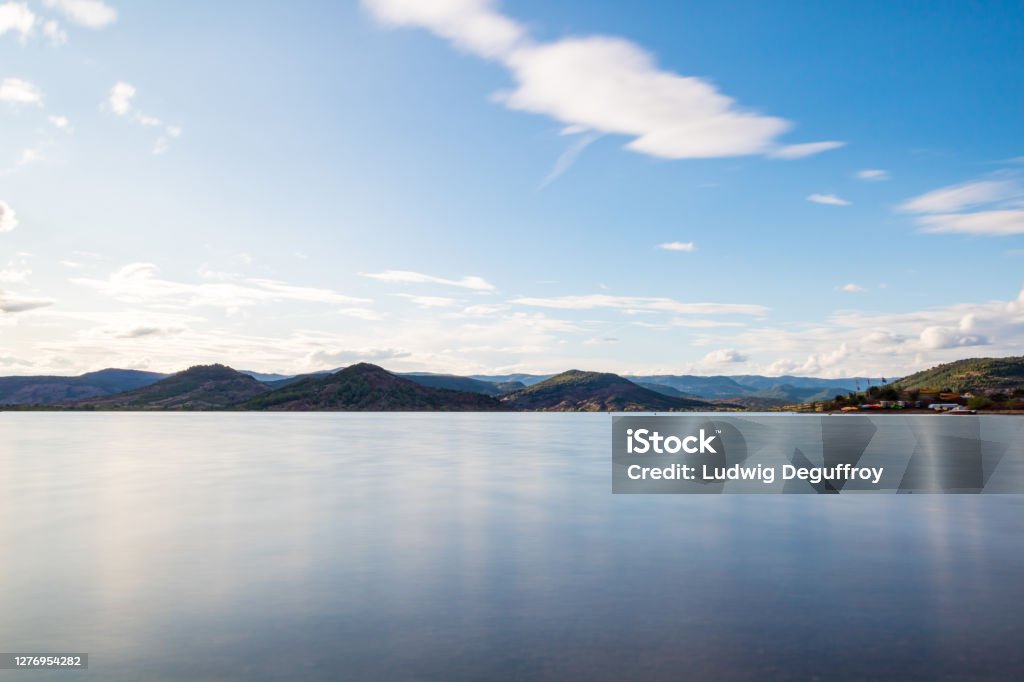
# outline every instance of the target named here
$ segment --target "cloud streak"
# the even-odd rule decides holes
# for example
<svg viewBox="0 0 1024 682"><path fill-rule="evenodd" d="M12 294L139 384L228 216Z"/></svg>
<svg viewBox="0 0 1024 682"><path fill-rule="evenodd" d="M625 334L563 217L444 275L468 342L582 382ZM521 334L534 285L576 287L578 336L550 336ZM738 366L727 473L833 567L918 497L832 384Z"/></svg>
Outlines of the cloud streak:
<svg viewBox="0 0 1024 682"><path fill-rule="evenodd" d="M815 193L806 197L807 201L824 205L841 206L847 206L852 203L847 200L843 199L833 194L823 194Z"/></svg>
<svg viewBox="0 0 1024 682"><path fill-rule="evenodd" d="M594 294L592 295L564 296L544 298L536 297L521 297L513 299L511 303L526 306L571 310L616 309L631 311L653 311L673 313L685 315L726 315L730 314L759 316L767 313L769 309L764 306L753 304L719 303L686 303L663 297L635 297Z"/></svg>
<svg viewBox="0 0 1024 682"><path fill-rule="evenodd" d="M696 248L694 242L685 242L674 241L658 244L656 248L663 250L679 252L693 252Z"/></svg>
<svg viewBox="0 0 1024 682"><path fill-rule="evenodd" d="M923 233L953 233L990 236L1004 236L1024 234L1024 186L1018 178L1011 175L943 187L912 198L899 205L897 211L918 214L915 221Z"/></svg>
<svg viewBox="0 0 1024 682"><path fill-rule="evenodd" d="M379 273L361 273L362 276L379 281L394 283L428 283L463 288L478 291L493 291L495 287L480 276L466 276L459 279L449 279L412 271L387 270Z"/></svg>
<svg viewBox="0 0 1024 682"><path fill-rule="evenodd" d="M74 278L71 282L123 302L141 304L157 304L175 307L215 307L231 312L245 307L264 303L285 301L340 305L367 304L370 300L343 295L329 289L297 286L274 280L249 278L234 281L190 283L172 281L160 277L159 267L150 263L135 263L123 267L109 275L106 279Z"/></svg>

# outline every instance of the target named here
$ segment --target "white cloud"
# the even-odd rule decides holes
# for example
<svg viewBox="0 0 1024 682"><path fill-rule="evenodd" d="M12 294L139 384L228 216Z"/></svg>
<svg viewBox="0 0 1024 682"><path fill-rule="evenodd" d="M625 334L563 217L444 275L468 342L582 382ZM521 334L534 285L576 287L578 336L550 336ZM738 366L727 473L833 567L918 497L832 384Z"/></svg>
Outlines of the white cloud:
<svg viewBox="0 0 1024 682"><path fill-rule="evenodd" d="M656 311L683 314L713 315L719 314L762 315L769 311L765 306L753 304L709 303L686 303L663 297L634 297L594 294L590 295L553 297L548 298L524 297L513 299L512 303L520 305L560 309L585 310L607 308L629 311Z"/></svg>
<svg viewBox="0 0 1024 682"><path fill-rule="evenodd" d="M5 2L0 4L0 35L10 32L19 33L19 38L23 43L32 32L36 19L34 14L25 3L17 2Z"/></svg>
<svg viewBox="0 0 1024 682"><path fill-rule="evenodd" d="M702 364L708 366L712 366L743 363L749 361L747 356L732 348L721 349L710 352L704 357Z"/></svg>
<svg viewBox="0 0 1024 682"><path fill-rule="evenodd" d="M43 25L43 34L47 39L51 45L56 46L65 45L68 41L68 34L60 25L56 20L48 20Z"/></svg>
<svg viewBox="0 0 1024 682"><path fill-rule="evenodd" d="M410 294L396 294L396 296L403 298L422 308L444 308L459 307L459 302L455 299L447 297L429 296L422 296Z"/></svg>
<svg viewBox="0 0 1024 682"><path fill-rule="evenodd" d="M477 317L483 317L492 315L503 312L509 309L508 304L477 304L466 307L462 310L462 314L466 316Z"/></svg>
<svg viewBox="0 0 1024 682"><path fill-rule="evenodd" d="M61 130L70 131L70 120L65 116L60 116L52 115L48 117L48 121L55 127Z"/></svg>
<svg viewBox="0 0 1024 682"><path fill-rule="evenodd" d="M821 194L815 193L806 197L807 201L815 203L827 205L842 206L850 205L850 202L833 194Z"/></svg>
<svg viewBox="0 0 1024 682"><path fill-rule="evenodd" d="M0 233L11 231L17 227L18 223L17 217L15 212L9 204L4 201L0 201Z"/></svg>
<svg viewBox="0 0 1024 682"><path fill-rule="evenodd" d="M425 28L451 41L464 50L486 57L502 57L527 40L525 30L514 21L495 12L491 0L445 0L430 2L419 0L363 0L379 21L396 26L417 26Z"/></svg>
<svg viewBox="0 0 1024 682"><path fill-rule="evenodd" d="M863 286L853 283L848 283L840 287L842 291L850 293L857 293L865 291L865 289Z"/></svg>
<svg viewBox="0 0 1024 682"><path fill-rule="evenodd" d="M924 232L935 233L958 233L982 235L1002 236L1020 234L1024 234L1024 210L993 210L991 211L980 211L975 213L922 216L917 221Z"/></svg>
<svg viewBox="0 0 1024 682"><path fill-rule="evenodd" d="M349 307L337 310L336 312L341 315L369 321L378 321L383 319L383 315L372 309L364 307Z"/></svg>
<svg viewBox="0 0 1024 682"><path fill-rule="evenodd" d="M883 181L891 179L888 171L880 169L865 169L858 172L855 176L859 179L867 181Z"/></svg>
<svg viewBox="0 0 1024 682"><path fill-rule="evenodd" d="M583 341L583 345L607 345L619 343L619 339L615 337L593 337Z"/></svg>
<svg viewBox="0 0 1024 682"><path fill-rule="evenodd" d="M846 142L836 141L823 141L819 142L797 144L779 147L768 152L768 157L786 160L792 160L804 158L824 152L845 146Z"/></svg>
<svg viewBox="0 0 1024 682"><path fill-rule="evenodd" d="M661 158L706 158L758 154L808 155L842 143L814 143L781 147L776 139L792 126L788 121L745 109L706 80L659 69L652 55L629 40L607 36L572 37L545 43L532 40L524 26L497 11L491 0L362 0L376 18L387 25L423 27L452 42L457 48L503 64L516 83L513 88L494 97L510 109L549 116L575 132L584 130L628 136L627 149Z"/></svg>
<svg viewBox="0 0 1024 682"><path fill-rule="evenodd" d="M941 213L954 212L973 207L1009 199L1022 194L1019 183L1009 180L986 180L965 183L946 187L931 191L906 201L899 206L900 210L912 213Z"/></svg>
<svg viewBox="0 0 1024 682"><path fill-rule="evenodd" d="M940 188L906 201L898 207L899 211L919 214L915 221L924 233L957 233L977 235L1004 236L1024 233L1024 185L1013 175L1002 178L976 181Z"/></svg>
<svg viewBox="0 0 1024 682"><path fill-rule="evenodd" d="M43 0L44 5L61 13L70 21L89 28L97 29L102 28L116 21L119 13L113 8L100 0Z"/></svg>
<svg viewBox="0 0 1024 682"><path fill-rule="evenodd" d="M163 130L154 143L152 154L159 155L165 153L169 148L171 140L180 137L183 132L181 127L173 125L165 125L161 118L142 112L135 108L134 100L138 92L133 85L124 81L119 81L112 87L106 103L109 109L116 115L120 117L125 117L132 113L130 119L135 123L144 127L151 128L163 126Z"/></svg>
<svg viewBox="0 0 1024 682"><path fill-rule="evenodd" d="M930 350L956 348L989 344L988 340L981 336L965 334L957 328L937 326L931 326L922 330L919 338L923 347Z"/></svg>
<svg viewBox="0 0 1024 682"><path fill-rule="evenodd" d="M793 374L827 376L878 376L897 377L936 364L982 354L968 349L984 347L984 355L995 357L1018 354L1024 338L1024 289L1009 301L971 302L907 312L877 313L858 311L839 311L824 321L781 327L751 327L735 334L710 331L696 338L700 345L735 348L752 359L752 367L769 374Z"/></svg>
<svg viewBox="0 0 1024 682"><path fill-rule="evenodd" d="M22 79L10 77L3 80L0 84L0 102L5 102L17 104L32 104L41 105L43 97L42 93L36 85Z"/></svg>
<svg viewBox="0 0 1024 682"><path fill-rule="evenodd" d="M135 263L123 267L101 280L90 278L74 278L71 282L94 290L123 302L142 304L157 304L176 307L213 307L232 312L244 307L263 303L286 301L325 304L366 304L369 300L343 295L328 289L296 286L274 280L250 278L227 281L205 282L197 284L167 280L159 277L159 267L150 263Z"/></svg>
<svg viewBox="0 0 1024 682"><path fill-rule="evenodd" d="M136 88L129 83L122 81L118 81L112 88L108 97L108 104L112 112L119 116L126 116L132 108L132 101L136 95Z"/></svg>
<svg viewBox="0 0 1024 682"><path fill-rule="evenodd" d="M657 245L658 249L681 252L693 252L696 248L694 242L683 242L675 241L673 242L668 242Z"/></svg>
<svg viewBox="0 0 1024 682"><path fill-rule="evenodd" d="M411 271L404 271L388 270L378 273L361 273L362 276L380 281L392 283L430 283L463 288L479 291L491 291L496 288L484 279L477 276L465 276L458 280L448 279Z"/></svg>

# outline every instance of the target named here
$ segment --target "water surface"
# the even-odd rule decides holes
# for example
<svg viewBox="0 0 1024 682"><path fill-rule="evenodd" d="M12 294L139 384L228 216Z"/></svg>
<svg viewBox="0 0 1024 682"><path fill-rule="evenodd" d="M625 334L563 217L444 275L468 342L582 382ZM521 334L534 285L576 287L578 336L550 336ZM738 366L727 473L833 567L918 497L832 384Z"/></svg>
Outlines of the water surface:
<svg viewBox="0 0 1024 682"><path fill-rule="evenodd" d="M43 680L483 680L487 679L940 680L1010 679L1024 669L1024 496L905 496L612 496L609 416L580 414L73 414L0 412L0 651L89 652L89 672L0 672L0 678Z"/></svg>

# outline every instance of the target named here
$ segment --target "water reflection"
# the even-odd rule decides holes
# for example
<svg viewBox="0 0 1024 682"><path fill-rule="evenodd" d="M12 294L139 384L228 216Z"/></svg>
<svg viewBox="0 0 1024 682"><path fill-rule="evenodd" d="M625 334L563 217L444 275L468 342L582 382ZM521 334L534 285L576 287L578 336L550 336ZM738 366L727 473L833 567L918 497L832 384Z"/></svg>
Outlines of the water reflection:
<svg viewBox="0 0 1024 682"><path fill-rule="evenodd" d="M1003 678L1024 667L1022 620L1016 606L1024 596L1021 498L1014 496L611 496L607 415L2 414L0 422L0 541L6 550L0 571L0 641L8 651L89 651L91 670L77 679L443 679L694 678L723 680ZM66 679L66 673L33 673L33 679Z"/></svg>

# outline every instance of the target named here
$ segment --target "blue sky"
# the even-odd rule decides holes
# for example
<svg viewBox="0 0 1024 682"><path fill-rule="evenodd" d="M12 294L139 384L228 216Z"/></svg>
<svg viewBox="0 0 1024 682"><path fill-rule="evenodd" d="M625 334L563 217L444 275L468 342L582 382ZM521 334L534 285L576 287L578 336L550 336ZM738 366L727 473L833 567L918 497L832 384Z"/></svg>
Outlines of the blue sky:
<svg viewBox="0 0 1024 682"><path fill-rule="evenodd" d="M211 360L262 371L309 371L366 360L394 369L481 373L581 368L628 372L897 375L960 357L1019 354L1024 335L1024 80L1024 8L1012 2L487 2L483 0L367 0L360 2L171 3L86 0L0 1L0 374L71 373L111 366L172 370Z"/></svg>

